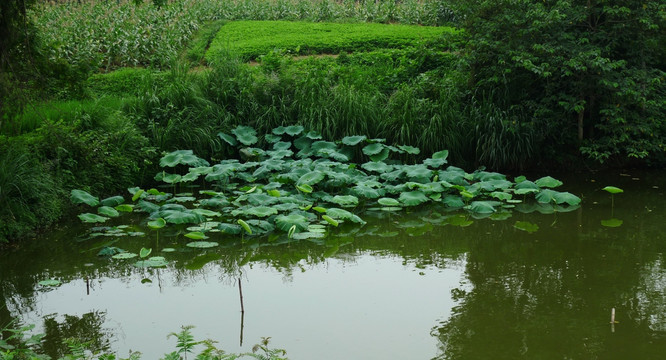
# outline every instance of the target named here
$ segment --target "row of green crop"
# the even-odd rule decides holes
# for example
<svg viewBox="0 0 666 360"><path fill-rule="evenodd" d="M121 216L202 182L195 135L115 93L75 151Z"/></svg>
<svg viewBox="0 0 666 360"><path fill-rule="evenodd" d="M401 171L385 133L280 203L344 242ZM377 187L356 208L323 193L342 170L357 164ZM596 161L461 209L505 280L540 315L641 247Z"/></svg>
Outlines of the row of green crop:
<svg viewBox="0 0 666 360"><path fill-rule="evenodd" d="M169 66L193 35L207 20L280 20L396 22L410 24L438 25L446 21L453 16L442 2L433 0L410 0L403 2L366 0L358 1L310 0L279 0L275 1L247 0L220 1L214 0L179 0L165 1L162 6L155 6L153 2L130 0L107 1L98 0L41 3L32 9L31 15L50 60L57 63L63 61L73 66L107 70L124 66L150 66L164 68Z"/></svg>
<svg viewBox="0 0 666 360"><path fill-rule="evenodd" d="M213 41L206 55L206 59L210 62L216 59L220 53L231 52L243 58L256 58L275 49L281 49L293 54L310 54L364 51L386 48L401 48L414 45L419 42L425 42L435 44L439 41L439 47L445 47L451 39L444 40L443 35L452 35L457 32L451 27L427 27L411 25L397 25L366 23L326 23L271 21L234 21L222 27Z"/></svg>

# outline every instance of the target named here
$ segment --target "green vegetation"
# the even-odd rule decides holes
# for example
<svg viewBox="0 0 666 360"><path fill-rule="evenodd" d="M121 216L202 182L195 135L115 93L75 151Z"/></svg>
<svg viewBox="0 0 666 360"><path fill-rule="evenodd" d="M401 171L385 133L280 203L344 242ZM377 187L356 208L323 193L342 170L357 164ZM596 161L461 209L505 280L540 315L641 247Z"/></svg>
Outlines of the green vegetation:
<svg viewBox="0 0 666 360"><path fill-rule="evenodd" d="M176 341L175 351L164 355L163 360L172 360L187 359L189 353L196 359L207 360L259 359L264 360L286 360L286 350L268 347L270 338L262 338L261 342L252 348L252 352L238 354L228 353L216 347L213 340L197 341L191 333L192 326L183 326L179 332L169 334L168 337L174 337ZM28 335L35 325L30 325L17 328L3 328L0 332L10 334L4 339L0 339L0 359L53 359L40 349L41 342L45 334ZM132 352L128 358L119 358L116 354L108 352L94 353L88 349L92 342L82 342L76 339L65 339L63 345L67 347L67 351L58 359L76 359L135 360L141 359L141 352ZM201 347L205 348L197 352L194 350Z"/></svg>
<svg viewBox="0 0 666 360"><path fill-rule="evenodd" d="M219 53L225 54L230 52L245 59L254 59L276 50L282 50L292 54L337 54L341 52L367 51L385 48L402 48L415 45L420 42L433 43L441 39L443 34L451 35L456 33L454 29L445 27L431 27L360 23L319 23L276 21L236 21L222 27L213 41L206 55L206 59L210 62L215 62L219 57Z"/></svg>

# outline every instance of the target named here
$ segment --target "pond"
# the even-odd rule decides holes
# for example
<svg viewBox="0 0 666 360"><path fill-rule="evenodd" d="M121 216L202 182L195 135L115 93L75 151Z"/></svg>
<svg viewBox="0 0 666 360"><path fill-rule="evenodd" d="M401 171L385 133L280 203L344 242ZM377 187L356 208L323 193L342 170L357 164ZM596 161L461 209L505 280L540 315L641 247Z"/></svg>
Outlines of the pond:
<svg viewBox="0 0 666 360"><path fill-rule="evenodd" d="M166 335L190 324L197 339L212 339L228 352L247 352L264 337L270 337L270 347L286 349L289 359L544 359L590 359L663 358L666 346L666 171L562 175L565 190L584 198L582 205L573 211L548 213L515 211L502 217L475 218L464 212L454 213L429 205L396 212L365 212L366 225L343 224L323 238L286 242L262 238L218 237L221 247L198 249L185 247L182 235L167 231L157 234L148 230L142 236L84 236L90 227L74 221L38 238L25 242L20 249L0 252L0 325L16 319L22 324L36 324L34 331L47 333L42 347L54 358L64 350L61 340L74 336L90 342L93 349L113 351L126 358L130 351L141 351L144 359L156 359L175 348L176 339ZM169 264L162 268L137 268L136 259L120 260L96 255L103 247L114 246L136 252L146 245L146 237L155 254L169 258ZM606 184L624 188L624 193L613 196L601 190ZM58 279L61 286L42 286L39 280ZM539 226L530 232L517 221ZM175 248L175 253L160 253L164 247ZM612 308L618 323L610 324Z"/></svg>

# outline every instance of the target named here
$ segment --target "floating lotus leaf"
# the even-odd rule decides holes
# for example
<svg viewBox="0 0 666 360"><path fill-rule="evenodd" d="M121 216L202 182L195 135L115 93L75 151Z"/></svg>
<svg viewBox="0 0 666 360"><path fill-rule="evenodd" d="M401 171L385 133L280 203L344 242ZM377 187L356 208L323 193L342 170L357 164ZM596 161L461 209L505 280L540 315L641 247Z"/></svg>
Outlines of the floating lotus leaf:
<svg viewBox="0 0 666 360"><path fill-rule="evenodd" d="M466 227L472 224L473 222L474 221L468 219L465 215L454 215L456 216L452 216L447 219L447 223L454 226Z"/></svg>
<svg viewBox="0 0 666 360"><path fill-rule="evenodd" d="M252 207L245 210L244 211L245 214L250 215L257 217L267 217L272 215L276 215L278 212L277 208L271 207L262 206L258 206L256 207Z"/></svg>
<svg viewBox="0 0 666 360"><path fill-rule="evenodd" d="M195 240L200 240L208 238L203 232L197 231L192 231L194 232L190 232L184 235L186 237Z"/></svg>
<svg viewBox="0 0 666 360"><path fill-rule="evenodd" d="M424 164L431 167L436 168L437 168L447 163L447 158L449 154L449 150L445 150L434 153L430 159L427 159L423 161Z"/></svg>
<svg viewBox="0 0 666 360"><path fill-rule="evenodd" d="M231 131L236 137L238 141L247 146L253 145L259 141L256 135L256 131L252 128L247 126L240 125Z"/></svg>
<svg viewBox="0 0 666 360"><path fill-rule="evenodd" d="M236 146L238 143L234 137L228 134L221 132L220 132L216 135L219 137L227 143L232 146Z"/></svg>
<svg viewBox="0 0 666 360"><path fill-rule="evenodd" d="M381 198L377 200L380 205L387 206L399 206L400 204L401 203L397 200L393 198Z"/></svg>
<svg viewBox="0 0 666 360"><path fill-rule="evenodd" d="M49 286L53 287L61 285L62 283L61 281L53 279L49 279L47 280L43 280L38 282L39 285L44 286Z"/></svg>
<svg viewBox="0 0 666 360"><path fill-rule="evenodd" d="M623 221L619 219L613 218L612 219L604 220L601 221L601 225L605 227L618 227L622 225L623 223Z"/></svg>
<svg viewBox="0 0 666 360"><path fill-rule="evenodd" d="M291 136L296 136L302 133L304 129L303 126L297 125L293 125L285 128L284 131L287 134Z"/></svg>
<svg viewBox="0 0 666 360"><path fill-rule="evenodd" d="M512 217L512 212L508 211L502 211L494 213L489 217L492 220L497 221L501 221L506 220ZM506 208L506 207L507 206L503 207Z"/></svg>
<svg viewBox="0 0 666 360"><path fill-rule="evenodd" d="M469 206L469 210L475 213L482 214L488 214L493 213L497 211L495 207L501 205L501 203L494 201L473 201Z"/></svg>
<svg viewBox="0 0 666 360"><path fill-rule="evenodd" d="M612 194L622 193L624 192L623 189L617 188L619 187L611 186L607 186L602 189L602 190L606 191Z"/></svg>
<svg viewBox="0 0 666 360"><path fill-rule="evenodd" d="M110 217L117 217L119 216L119 212L115 209L111 207L107 206L102 206L98 208L98 214L103 215Z"/></svg>
<svg viewBox="0 0 666 360"><path fill-rule="evenodd" d="M400 211L404 208L400 207L389 206L385 207L380 208L381 211L392 212Z"/></svg>
<svg viewBox="0 0 666 360"><path fill-rule="evenodd" d="M207 166L210 164L207 161L198 157L194 155L192 150L178 150L168 154L164 156L160 159L160 167L174 167L178 165L187 165L192 167Z"/></svg>
<svg viewBox="0 0 666 360"><path fill-rule="evenodd" d="M405 192L401 193L399 197L399 201L403 204L407 206L415 206L429 201L424 192L420 191L411 191L409 192Z"/></svg>
<svg viewBox="0 0 666 360"><path fill-rule="evenodd" d="M298 185L303 184L314 185L318 183L324 179L325 178L325 174L323 172L319 171L311 171L301 176L297 182Z"/></svg>
<svg viewBox="0 0 666 360"><path fill-rule="evenodd" d="M386 173L391 171L395 168L392 166L380 161L376 162L368 162L361 165L362 168L368 171L370 171L380 173Z"/></svg>
<svg viewBox="0 0 666 360"><path fill-rule="evenodd" d="M137 257L138 255L134 253L124 252L123 252L112 256L113 259L128 259Z"/></svg>
<svg viewBox="0 0 666 360"><path fill-rule="evenodd" d="M350 146L354 146L367 139L367 137L362 135L356 135L354 136L347 136L342 139L342 144Z"/></svg>
<svg viewBox="0 0 666 360"><path fill-rule="evenodd" d="M89 223L93 223L104 222L110 219L107 217L100 216L95 214L88 213L78 214L79 219L84 222Z"/></svg>
<svg viewBox="0 0 666 360"><path fill-rule="evenodd" d="M121 196L114 196L101 200L101 205L105 206L114 207L123 203L125 199Z"/></svg>
<svg viewBox="0 0 666 360"><path fill-rule="evenodd" d="M126 252L122 249L117 247L112 247L106 246L100 250L97 254L97 256L112 256L116 254Z"/></svg>
<svg viewBox="0 0 666 360"><path fill-rule="evenodd" d="M195 242L191 242L186 245L187 247L196 248L210 248L215 247L219 245L217 242L199 241L193 241Z"/></svg>
<svg viewBox="0 0 666 360"><path fill-rule="evenodd" d="M292 236L293 239L300 240L308 239L323 238L326 236L325 233L315 232L302 232L298 233L294 233Z"/></svg>
<svg viewBox="0 0 666 360"><path fill-rule="evenodd" d="M547 188L555 188L561 186L563 183L559 180L553 178L549 176L547 176L539 179L535 181L536 185L542 188L546 187Z"/></svg>
<svg viewBox="0 0 666 360"><path fill-rule="evenodd" d="M408 154L417 155L420 153L420 149L412 146L402 145L398 145L397 147L401 150Z"/></svg>
<svg viewBox="0 0 666 360"><path fill-rule="evenodd" d="M115 211L116 210L120 212L132 212L134 208L134 205L128 204L120 204L115 207Z"/></svg>
<svg viewBox="0 0 666 360"><path fill-rule="evenodd" d="M384 148L386 146L380 143L374 143L366 146L362 149L363 153L369 156L380 154Z"/></svg>
<svg viewBox="0 0 666 360"><path fill-rule="evenodd" d="M356 196L350 195L335 195L334 197L330 199L330 202L337 204L341 206L349 207L350 206L354 206L358 205L359 201L359 200Z"/></svg>
<svg viewBox="0 0 666 360"><path fill-rule="evenodd" d="M93 207L99 205L99 199L86 192L82 190L75 189L71 191L71 196L70 198L72 203L77 204L83 203Z"/></svg>
<svg viewBox="0 0 666 360"><path fill-rule="evenodd" d="M168 253L173 252L174 252L177 250L173 248L164 248L160 251Z"/></svg>
<svg viewBox="0 0 666 360"><path fill-rule="evenodd" d="M160 257L158 256L156 257L152 257L146 260L142 260L138 261L134 264L135 267L144 268L149 267L153 268L164 267L168 265L168 263L164 257Z"/></svg>
<svg viewBox="0 0 666 360"><path fill-rule="evenodd" d="M275 218L275 223L276 227L284 231L288 231L292 226L296 226L297 229L302 230L307 229L308 221L306 217L298 214L293 213L288 215L280 215Z"/></svg>

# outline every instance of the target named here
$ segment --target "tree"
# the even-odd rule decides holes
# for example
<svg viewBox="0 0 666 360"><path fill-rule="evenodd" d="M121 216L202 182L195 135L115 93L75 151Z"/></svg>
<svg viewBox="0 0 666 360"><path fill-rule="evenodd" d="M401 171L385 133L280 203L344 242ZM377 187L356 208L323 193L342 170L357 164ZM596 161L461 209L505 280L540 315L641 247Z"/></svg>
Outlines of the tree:
<svg viewBox="0 0 666 360"><path fill-rule="evenodd" d="M665 159L666 117L666 74L664 45L666 41L666 3L662 1L590 0L585 1L563 0L530 0L468 1L456 0L457 10L462 16L467 39L466 55L471 67L471 85L477 93L491 94L493 101L506 109L523 112L536 128L541 129L541 143L553 152L568 148L579 150L588 157L601 162L613 159Z"/></svg>

